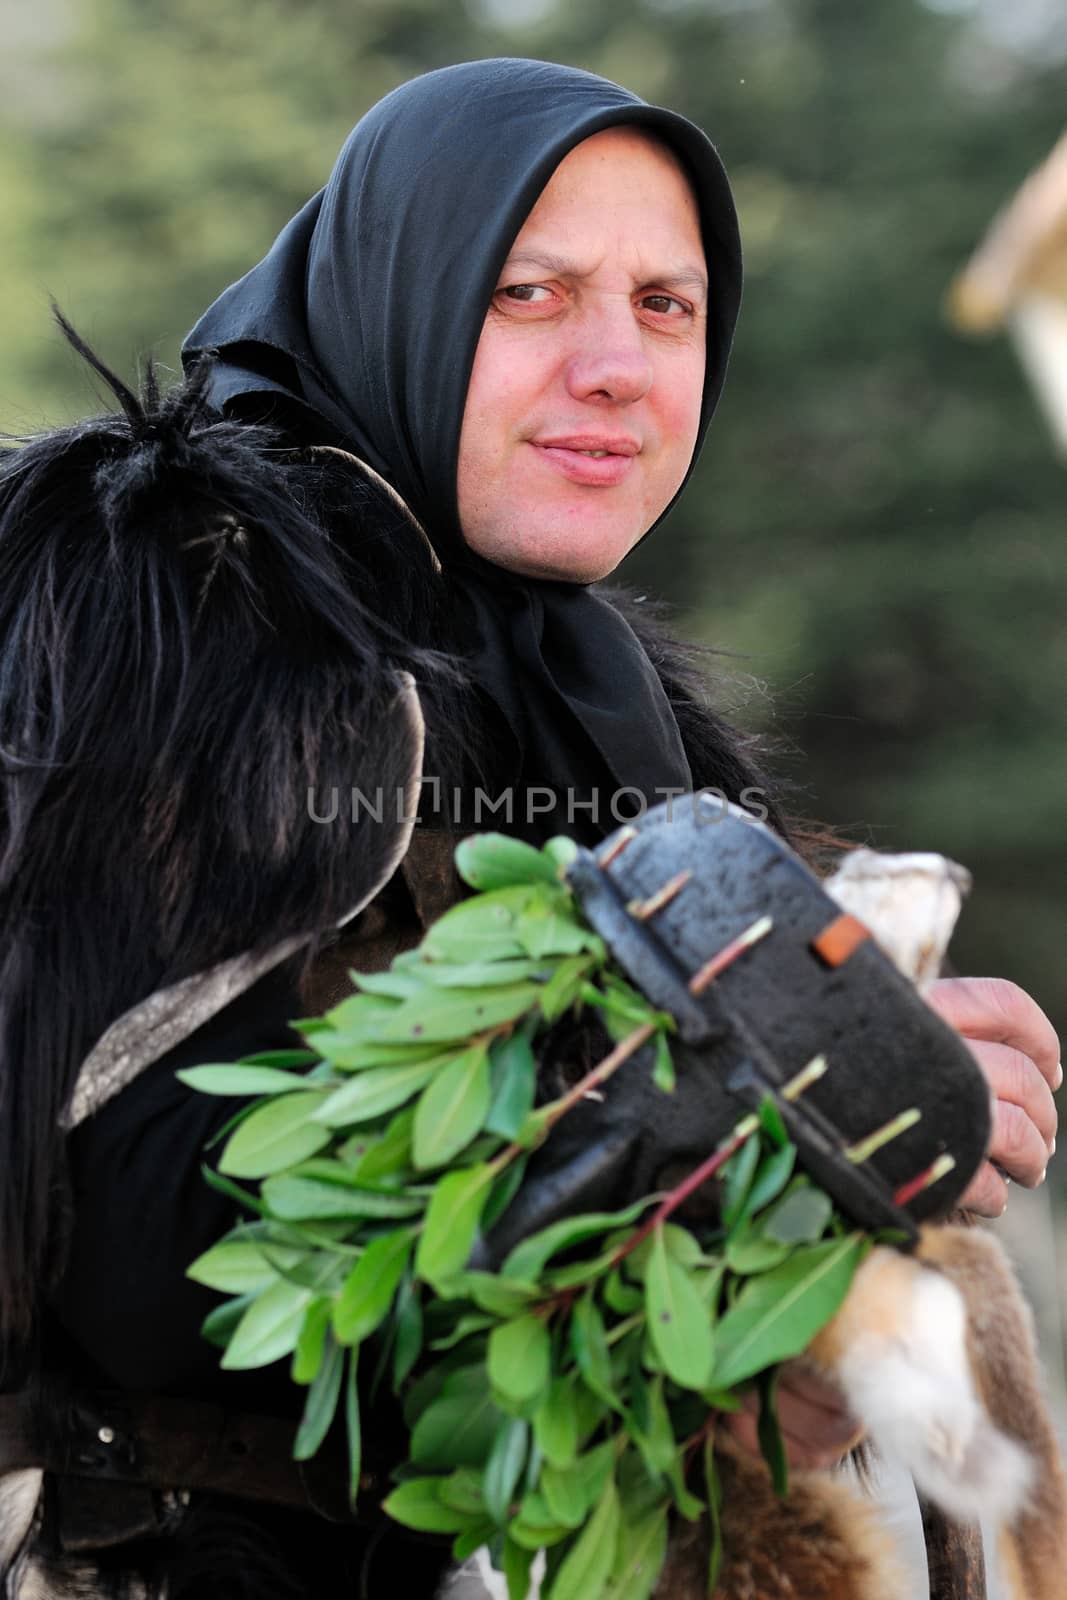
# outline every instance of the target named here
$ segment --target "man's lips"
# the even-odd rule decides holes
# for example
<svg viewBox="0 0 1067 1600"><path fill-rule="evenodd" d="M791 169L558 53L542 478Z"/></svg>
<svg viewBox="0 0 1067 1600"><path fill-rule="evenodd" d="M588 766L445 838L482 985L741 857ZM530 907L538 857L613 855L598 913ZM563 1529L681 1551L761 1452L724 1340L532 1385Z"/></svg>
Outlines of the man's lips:
<svg viewBox="0 0 1067 1600"><path fill-rule="evenodd" d="M578 435L555 438L539 438L528 441L544 461L570 481L587 486L609 487L621 483L629 473L640 446L634 439L624 436L607 437Z"/></svg>

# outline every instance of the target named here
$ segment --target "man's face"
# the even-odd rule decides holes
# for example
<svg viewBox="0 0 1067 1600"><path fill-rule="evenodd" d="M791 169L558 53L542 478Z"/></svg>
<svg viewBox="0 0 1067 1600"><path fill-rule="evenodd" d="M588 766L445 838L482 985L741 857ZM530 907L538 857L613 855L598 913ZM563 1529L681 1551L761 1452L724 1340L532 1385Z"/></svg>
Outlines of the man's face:
<svg viewBox="0 0 1067 1600"><path fill-rule="evenodd" d="M467 544L492 562L525 575L589 582L609 574L670 503L690 463L700 416L705 364L707 279L697 203L679 166L670 154L632 129L613 127L576 145L557 168L511 247L480 336L466 400L459 450L457 484L460 521Z"/></svg>

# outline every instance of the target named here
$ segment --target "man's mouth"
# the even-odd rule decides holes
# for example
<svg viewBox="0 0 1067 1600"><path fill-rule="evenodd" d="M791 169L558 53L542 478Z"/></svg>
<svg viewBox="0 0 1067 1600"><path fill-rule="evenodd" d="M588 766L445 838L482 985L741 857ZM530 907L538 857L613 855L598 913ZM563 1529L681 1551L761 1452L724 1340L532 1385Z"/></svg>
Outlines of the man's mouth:
<svg viewBox="0 0 1067 1600"><path fill-rule="evenodd" d="M629 474L640 448L636 441L628 438L601 440L578 436L530 440L539 457L570 482L589 488L608 488L620 485Z"/></svg>

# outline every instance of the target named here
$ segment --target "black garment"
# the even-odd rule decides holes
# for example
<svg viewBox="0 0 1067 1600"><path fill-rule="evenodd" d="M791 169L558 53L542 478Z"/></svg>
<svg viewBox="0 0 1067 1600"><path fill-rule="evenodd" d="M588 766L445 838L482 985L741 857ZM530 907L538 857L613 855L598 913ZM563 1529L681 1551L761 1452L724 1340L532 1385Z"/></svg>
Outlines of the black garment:
<svg viewBox="0 0 1067 1600"><path fill-rule="evenodd" d="M505 572L467 550L459 533L455 464L467 387L478 338L505 254L558 163L579 142L608 127L636 125L666 142L680 158L698 199L710 281L707 370L695 460L723 384L741 287L741 257L735 212L723 166L705 135L690 122L592 74L544 62L502 59L461 64L417 78L385 97L354 128L324 189L287 225L264 260L216 301L186 339L185 360L213 347L223 358L211 377L211 398L224 407L253 395L282 397L314 414L308 423L365 459L395 487L424 526L464 597L469 660L475 676L501 710L528 784L545 785L561 794L547 832L567 825L564 791L599 792L605 814L612 793L629 788L656 804L658 787L690 788L692 777L671 708L632 630L597 593L578 584L533 580Z"/></svg>

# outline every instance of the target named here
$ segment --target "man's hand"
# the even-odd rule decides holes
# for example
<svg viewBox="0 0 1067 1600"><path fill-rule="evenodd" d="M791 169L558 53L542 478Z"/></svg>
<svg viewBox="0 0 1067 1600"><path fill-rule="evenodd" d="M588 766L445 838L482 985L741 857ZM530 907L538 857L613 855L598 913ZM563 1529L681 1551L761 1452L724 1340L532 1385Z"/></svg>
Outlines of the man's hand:
<svg viewBox="0 0 1067 1600"><path fill-rule="evenodd" d="M1063 1081L1060 1041L1049 1019L1027 993L1008 980L992 978L952 978L935 981L923 994L928 1004L964 1037L988 1081L994 1097L993 1128L988 1156L960 1203L981 1215L999 1217L1007 1205L1006 1176L1026 1187L1037 1187L1043 1180L1047 1163L1054 1150L1058 1118L1052 1094Z"/></svg>
<svg viewBox="0 0 1067 1600"><path fill-rule="evenodd" d="M838 1464L862 1436L862 1430L849 1412L840 1391L800 1359L783 1365L777 1387L777 1414L789 1465L795 1468L826 1468ZM755 1455L760 1453L757 1432L759 1395L753 1390L743 1395L743 1410L724 1415L723 1421L740 1444Z"/></svg>

